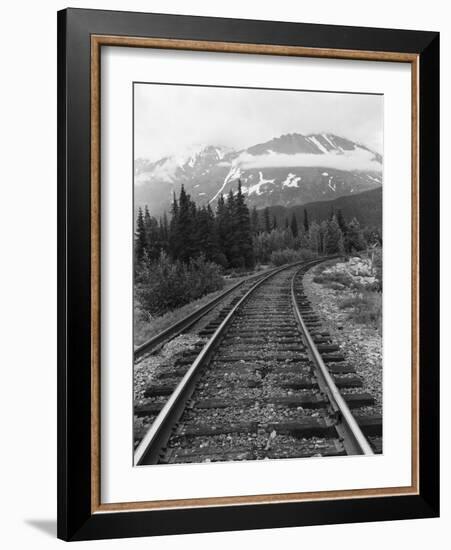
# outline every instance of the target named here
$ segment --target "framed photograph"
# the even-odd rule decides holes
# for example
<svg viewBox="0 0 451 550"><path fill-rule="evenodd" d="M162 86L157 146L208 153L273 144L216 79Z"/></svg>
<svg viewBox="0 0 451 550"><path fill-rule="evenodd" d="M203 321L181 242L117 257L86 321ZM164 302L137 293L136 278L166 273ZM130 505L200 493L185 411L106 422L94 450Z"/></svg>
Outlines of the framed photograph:
<svg viewBox="0 0 451 550"><path fill-rule="evenodd" d="M430 32L90 10L70 9L58 12L58 197L59 204L58 537L77 540L432 517L439 515L438 209L439 191L439 34Z"/></svg>

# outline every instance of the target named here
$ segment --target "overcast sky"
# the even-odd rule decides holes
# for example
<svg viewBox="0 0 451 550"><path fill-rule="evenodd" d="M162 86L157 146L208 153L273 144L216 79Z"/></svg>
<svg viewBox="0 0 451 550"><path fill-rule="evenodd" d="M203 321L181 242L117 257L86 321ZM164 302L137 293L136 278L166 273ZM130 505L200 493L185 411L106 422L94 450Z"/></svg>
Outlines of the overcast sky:
<svg viewBox="0 0 451 550"><path fill-rule="evenodd" d="M164 156L182 152L191 147L203 144L229 147L235 149L242 149L287 133L332 133L363 144L378 152L383 153L383 97L379 95L248 89L148 84L135 84L135 158L141 157L156 160Z"/></svg>

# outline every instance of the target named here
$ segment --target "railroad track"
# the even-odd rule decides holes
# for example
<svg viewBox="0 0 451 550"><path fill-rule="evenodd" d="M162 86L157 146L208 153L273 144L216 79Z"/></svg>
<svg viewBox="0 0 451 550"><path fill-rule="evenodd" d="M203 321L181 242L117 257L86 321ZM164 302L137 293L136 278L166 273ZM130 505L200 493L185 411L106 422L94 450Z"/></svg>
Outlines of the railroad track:
<svg viewBox="0 0 451 550"><path fill-rule="evenodd" d="M247 290L252 287L255 282L273 272L278 271L278 268L267 271L254 274L236 283L213 299L201 307L166 329L162 331L139 346L134 349L134 359L135 361L158 350L169 341L181 334L191 330L199 323L208 318L208 314L223 305L223 311L230 309Z"/></svg>
<svg viewBox="0 0 451 550"><path fill-rule="evenodd" d="M288 266L276 270L255 282L248 290L199 333L208 340L191 349L189 354L158 374L158 383L153 383L146 391L147 402L135 409L135 415L148 417L150 427L136 446L134 464L180 463L344 455L351 454L372 454L381 450L382 419L366 413L374 402L372 396L362 390L362 381L346 363L345 358L321 324L304 293L302 285L303 274L322 259L299 266Z"/></svg>

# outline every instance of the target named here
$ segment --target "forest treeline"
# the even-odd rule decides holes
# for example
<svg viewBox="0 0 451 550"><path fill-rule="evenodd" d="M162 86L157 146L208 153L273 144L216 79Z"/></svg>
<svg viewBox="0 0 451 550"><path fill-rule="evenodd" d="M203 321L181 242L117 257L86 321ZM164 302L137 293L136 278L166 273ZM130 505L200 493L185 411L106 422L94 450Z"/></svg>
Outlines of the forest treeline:
<svg viewBox="0 0 451 550"><path fill-rule="evenodd" d="M182 186L178 198L174 193L169 220L166 214L159 219L151 216L147 207L138 209L135 236L135 297L143 309L150 315L159 315L221 288L224 283L221 274L226 270L251 270L258 264L269 264L280 265L302 259L306 259L322 254L350 253L363 250L370 245L381 244L381 237L378 231L361 227L355 218L347 221L340 210L331 210L329 217L319 223L315 220L310 220L308 210L304 208L302 218L298 219L294 213L282 222L271 216L268 207L260 212L255 209L249 210L239 181L235 193L231 190L227 196L220 195L215 210L209 205L198 206Z"/></svg>
<svg viewBox="0 0 451 550"><path fill-rule="evenodd" d="M268 207L259 212L254 208L249 212L239 181L235 194L232 189L226 197L220 195L215 211L209 204L198 207L182 185L178 199L174 193L171 209L170 222L166 214L158 219L150 215L147 207L138 209L135 238L135 263L138 268L144 262L154 262L164 252L173 260L180 260L185 263L202 255L206 260L211 261L226 269L253 268L256 263L268 262L272 252L286 248L297 250L302 248L310 250L316 254L350 253L365 249L368 245L381 244L382 240L379 231L373 228L362 228L356 218L346 221L341 210L331 210L328 218L319 223L315 220L310 221L308 210L304 208L302 219L297 218L294 213L282 223L275 218L270 216Z"/></svg>

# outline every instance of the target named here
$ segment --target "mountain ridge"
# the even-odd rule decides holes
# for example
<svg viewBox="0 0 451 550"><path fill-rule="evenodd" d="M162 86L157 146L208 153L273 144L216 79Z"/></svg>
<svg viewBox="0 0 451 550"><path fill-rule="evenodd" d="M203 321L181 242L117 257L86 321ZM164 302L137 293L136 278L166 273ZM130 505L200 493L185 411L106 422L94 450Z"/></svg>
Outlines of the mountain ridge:
<svg viewBox="0 0 451 550"><path fill-rule="evenodd" d="M239 178L249 206L263 207L281 205L288 207L362 192L382 185L382 156L364 145L331 133L309 134L290 133L282 135L244 149L235 150L218 145L199 145L177 155L167 156L152 162L141 158L135 160L135 204L139 206L147 204L153 216L169 209L173 191L178 192L181 183L196 202L214 204L220 194L235 190Z"/></svg>
<svg viewBox="0 0 451 550"><path fill-rule="evenodd" d="M342 196L336 199L309 203L302 205L298 205L291 207L286 207L278 205L269 207L269 212L271 221L275 216L279 227L283 227L285 219L291 220L293 212L297 218L299 223L302 223L304 209L307 210L309 220L319 223L329 218L332 211L336 212L340 209L344 217L348 222L355 217L362 226L372 227L382 230L382 188L379 187L374 189L357 194ZM259 214L261 217L264 209L258 209Z"/></svg>

